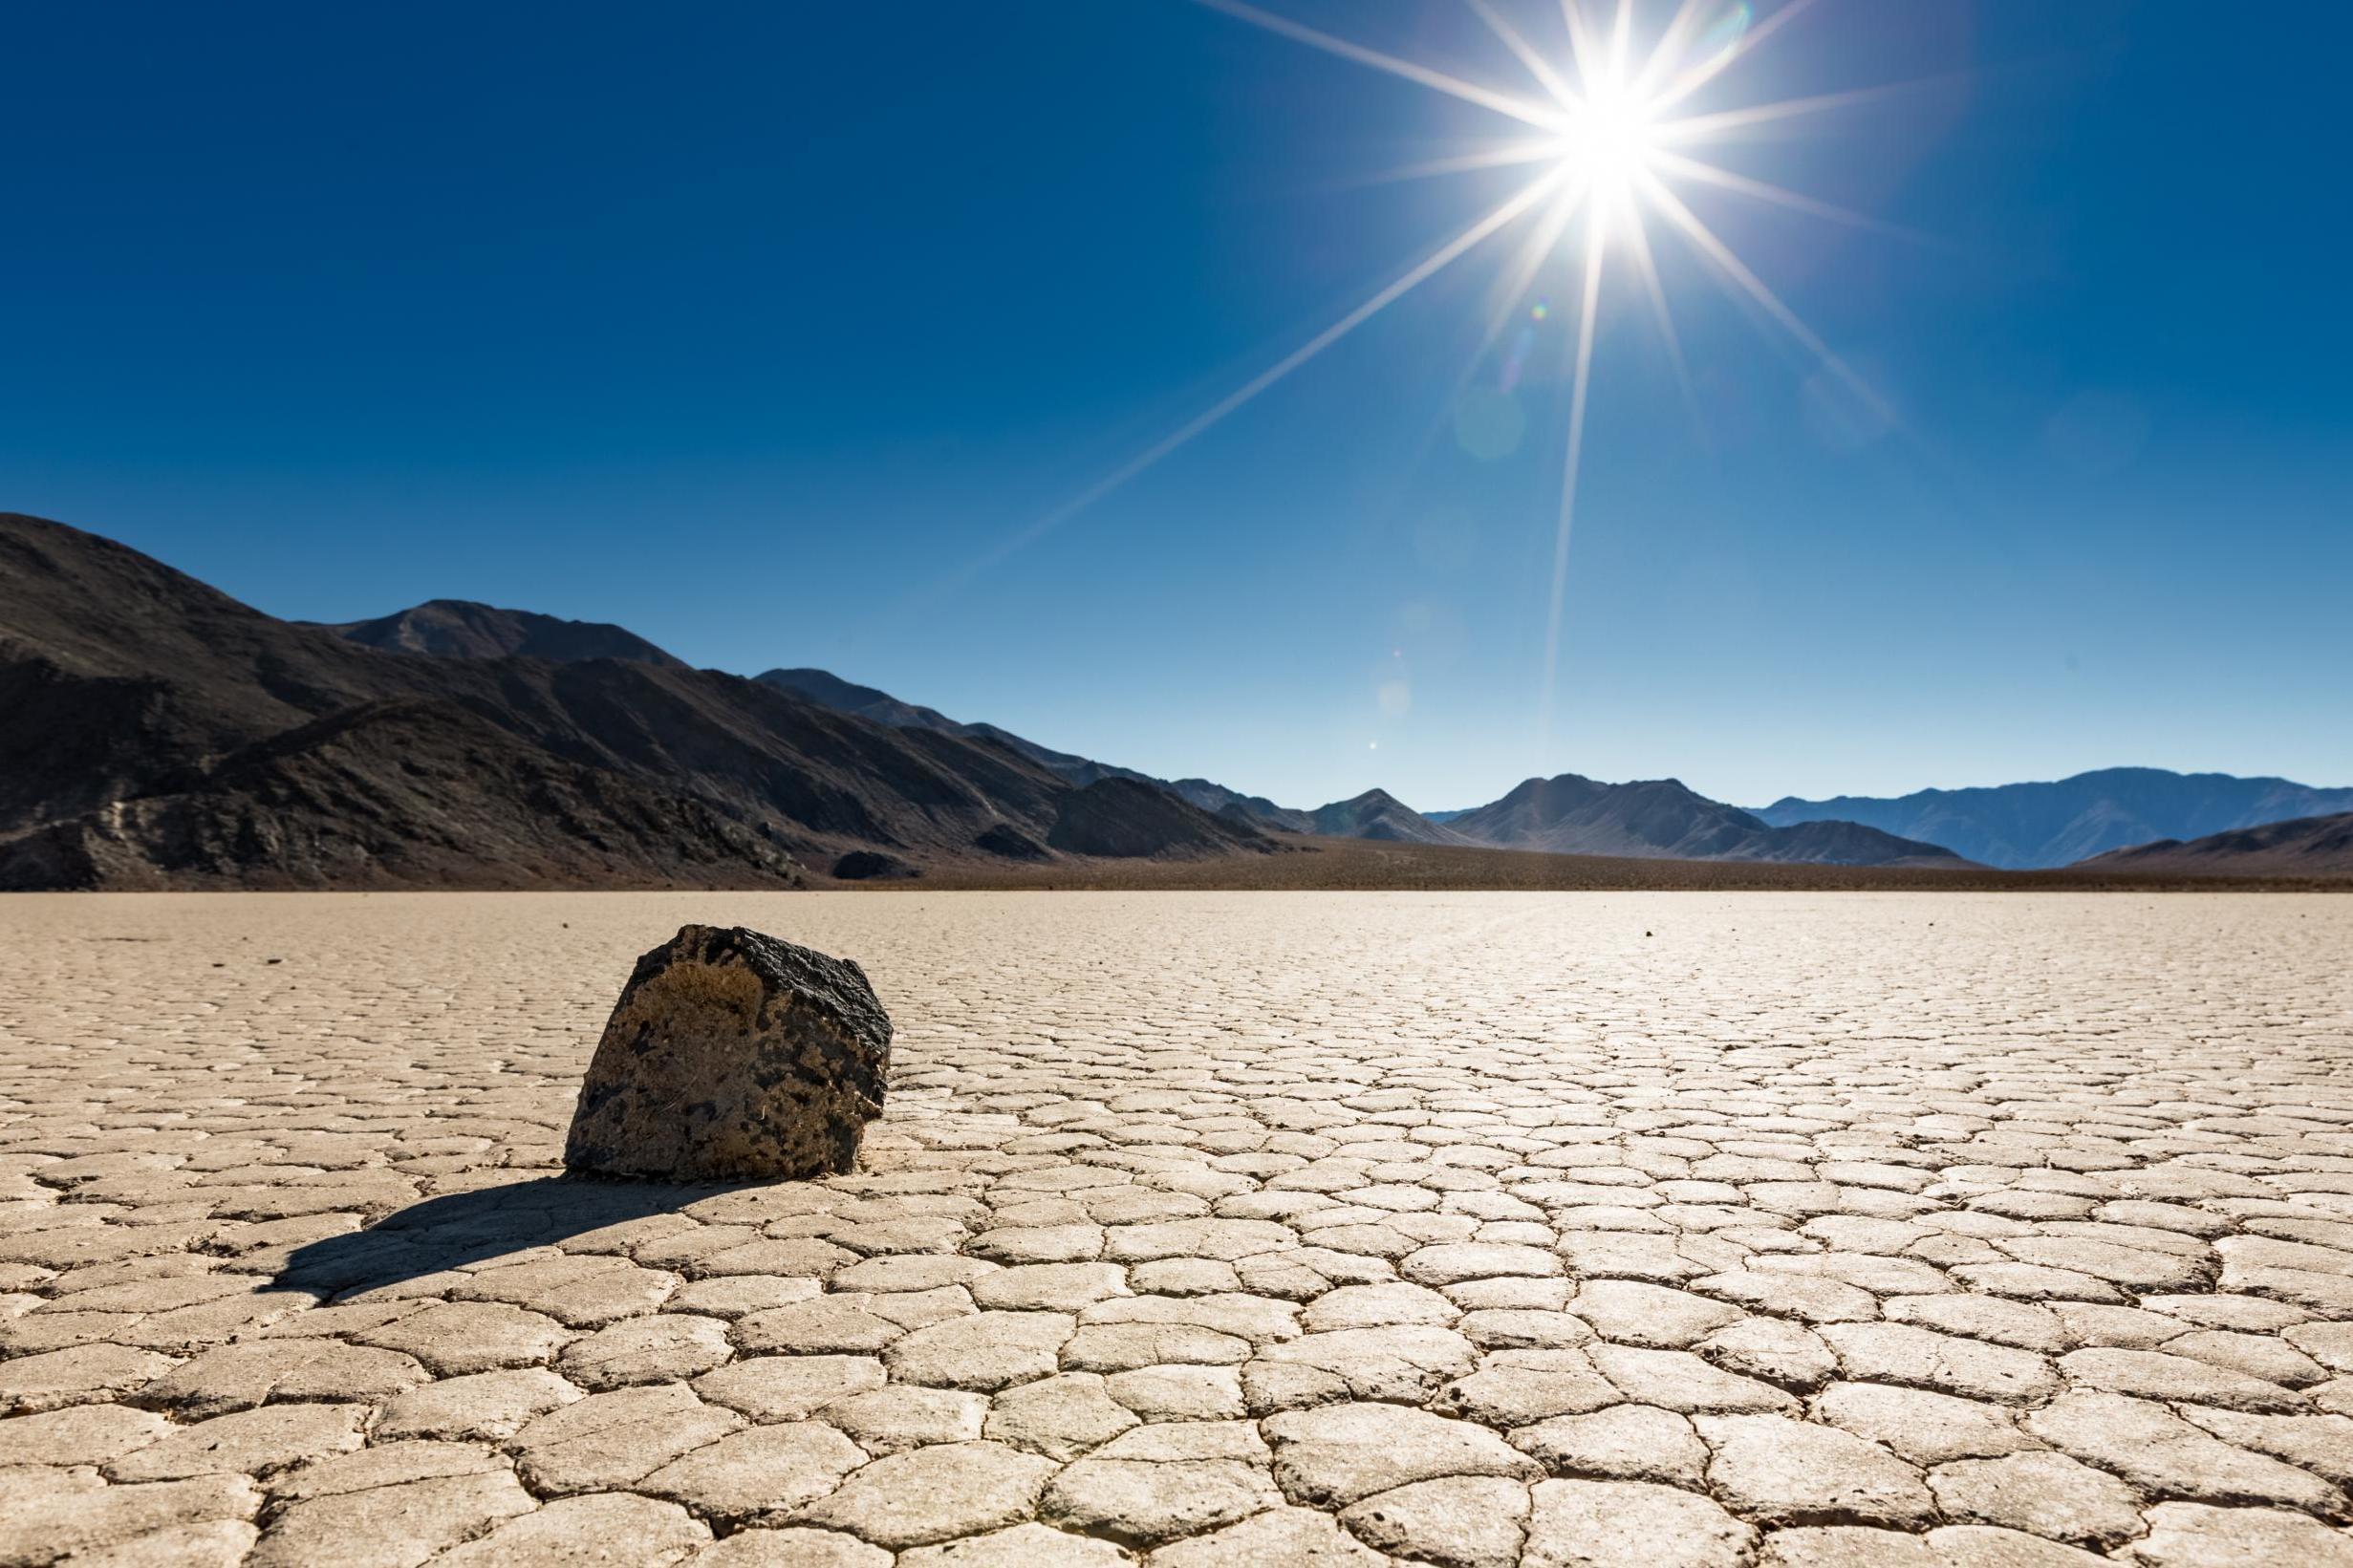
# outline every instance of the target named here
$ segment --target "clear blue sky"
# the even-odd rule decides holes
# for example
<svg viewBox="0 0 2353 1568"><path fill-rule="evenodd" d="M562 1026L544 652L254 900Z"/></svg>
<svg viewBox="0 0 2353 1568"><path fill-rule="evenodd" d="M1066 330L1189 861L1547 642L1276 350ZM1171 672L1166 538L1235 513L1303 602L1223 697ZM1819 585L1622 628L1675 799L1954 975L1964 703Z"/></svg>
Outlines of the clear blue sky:
<svg viewBox="0 0 2353 1568"><path fill-rule="evenodd" d="M1478 250L1201 438L1025 548L992 552L1289 350L1516 187L1522 171L1384 181L1383 172L1518 133L1512 122L1179 0L937 0L900 5L23 6L0 22L11 88L0 99L0 502L119 537L277 614L347 619L448 595L624 623L696 662L740 671L809 663L1089 755L1314 804L1379 784L1425 808L1479 804L1533 771L1679 778L1727 800L1990 783L2131 763L2353 783L2353 338L2342 105L2353 10L2119 0L1822 0L1718 83L1725 103L1920 79L1931 85L1720 153L1723 163L1928 234L1930 243L1841 226L1723 194L1692 203L1901 415L1876 430L1797 349L1662 237L1660 263L1698 395L1695 429L1641 297L1615 273L1606 292L1555 714L1537 714L1578 259L1565 249L1530 290L1552 310L1482 353L1479 326L1505 248ZM1266 0L1286 15L1531 96L1536 86L1454 0ZM1504 7L1557 51L1556 7Z"/></svg>

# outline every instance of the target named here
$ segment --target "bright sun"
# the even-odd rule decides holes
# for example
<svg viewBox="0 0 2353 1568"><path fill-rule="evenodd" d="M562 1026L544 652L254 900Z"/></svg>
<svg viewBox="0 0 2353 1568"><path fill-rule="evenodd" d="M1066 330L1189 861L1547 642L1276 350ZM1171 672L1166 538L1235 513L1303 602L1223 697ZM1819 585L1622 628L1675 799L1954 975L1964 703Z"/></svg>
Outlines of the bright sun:
<svg viewBox="0 0 2353 1568"><path fill-rule="evenodd" d="M1533 43L1499 9L1510 0L1463 1L1535 83L1537 94L1501 90L1342 38L1241 0L1198 0L1198 4L1306 46L1463 100L1518 123L1517 138L1397 172L1436 176L1525 166L1534 174L1516 193L1268 367L982 559L975 571L1068 521L1241 408L1437 272L1509 229L1520 238L1491 292L1482 354L1523 311L1546 264L1574 255L1579 308L1539 708L1539 732L1551 706L1600 302L1609 255L1617 252L1646 299L1663 347L1695 417L1698 406L1651 246L1654 224L1689 247L1723 287L1780 327L1889 425L1896 416L1686 203L1677 189L1699 186L1844 224L1888 231L1889 226L1710 162L1703 155L1758 128L1882 97L1892 89L1868 89L1696 112L1693 101L1790 22L1816 8L1816 0L1782 0L1760 21L1751 0L1654 0L1664 26L1638 28L1635 0L1558 0L1566 47Z"/></svg>
<svg viewBox="0 0 2353 1568"><path fill-rule="evenodd" d="M1633 82L1611 81L1596 85L1573 113L1569 129L1558 139L1556 157L1572 188L1580 181L1590 184L1590 197L1608 206L1621 206L1633 194L1638 181L1649 173L1652 158L1655 115Z"/></svg>

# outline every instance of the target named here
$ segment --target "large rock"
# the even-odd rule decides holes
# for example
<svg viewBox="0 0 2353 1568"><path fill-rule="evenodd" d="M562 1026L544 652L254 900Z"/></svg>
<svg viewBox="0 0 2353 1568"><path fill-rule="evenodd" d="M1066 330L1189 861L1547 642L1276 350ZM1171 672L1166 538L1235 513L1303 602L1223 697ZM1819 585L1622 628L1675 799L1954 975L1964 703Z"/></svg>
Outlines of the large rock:
<svg viewBox="0 0 2353 1568"><path fill-rule="evenodd" d="M801 1178L851 1170L866 1122L881 1113L892 1025L859 966L745 929L691 926L639 959L606 1026L583 1084L565 1151L565 1165L583 1171L689 1180Z"/></svg>

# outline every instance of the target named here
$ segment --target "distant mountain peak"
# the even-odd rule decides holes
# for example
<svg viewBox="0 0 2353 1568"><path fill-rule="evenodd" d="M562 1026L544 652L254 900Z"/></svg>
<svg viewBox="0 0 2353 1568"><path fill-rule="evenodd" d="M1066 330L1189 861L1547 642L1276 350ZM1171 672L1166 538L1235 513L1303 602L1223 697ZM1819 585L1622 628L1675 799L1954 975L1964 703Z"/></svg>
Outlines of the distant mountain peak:
<svg viewBox="0 0 2353 1568"><path fill-rule="evenodd" d="M1936 843L1908 839L1851 823L1822 824L1803 830L1774 827L1750 812L1703 797L1673 777L1609 784L1569 772L1548 778L1531 777L1491 805L1449 816L1442 828L1471 842L1501 848L1624 856L1877 865L1960 865L1959 858Z"/></svg>
<svg viewBox="0 0 2353 1568"><path fill-rule="evenodd" d="M1928 788L1898 797L1844 796L1822 800L1781 799L1757 814L1776 827L1831 818L1857 821L1908 837L1932 839L1981 863L2014 870L2065 866L2113 850L2168 839L2190 841L2278 822L2353 810L2353 788L2320 788L2275 777L2242 777L2218 773L2184 774L2159 768L2134 766L2089 770L2061 780L1947 789Z"/></svg>
<svg viewBox="0 0 2353 1568"><path fill-rule="evenodd" d="M351 642L386 651L453 657L535 656L556 662L574 662L595 658L615 658L675 669L686 669L685 663L644 638L615 624L572 620L534 612L501 608L475 601L437 598L378 618L346 623L293 623L330 631Z"/></svg>

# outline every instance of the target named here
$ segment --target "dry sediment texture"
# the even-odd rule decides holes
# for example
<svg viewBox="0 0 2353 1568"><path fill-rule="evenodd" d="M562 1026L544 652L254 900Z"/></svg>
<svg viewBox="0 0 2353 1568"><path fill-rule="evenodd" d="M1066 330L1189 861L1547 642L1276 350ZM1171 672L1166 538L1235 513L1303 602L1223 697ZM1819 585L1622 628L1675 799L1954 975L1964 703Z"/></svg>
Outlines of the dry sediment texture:
<svg viewBox="0 0 2353 1568"><path fill-rule="evenodd" d="M2337 898L1900 895L905 895L63 896L0 900L0 1563L127 1547L141 1562L536 1562L591 1540L630 1562L1074 1563L1817 1564L2328 1563L2353 1560L2353 904ZM687 1188L555 1179L565 1121L621 965L686 920L745 924L862 960L897 1023L890 1098L854 1173L811 1184Z"/></svg>

